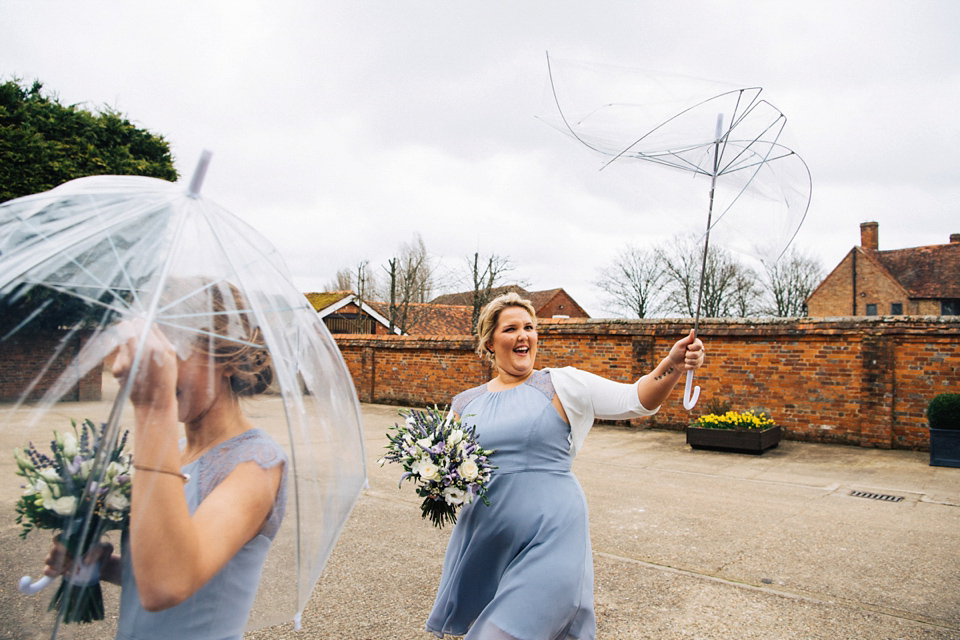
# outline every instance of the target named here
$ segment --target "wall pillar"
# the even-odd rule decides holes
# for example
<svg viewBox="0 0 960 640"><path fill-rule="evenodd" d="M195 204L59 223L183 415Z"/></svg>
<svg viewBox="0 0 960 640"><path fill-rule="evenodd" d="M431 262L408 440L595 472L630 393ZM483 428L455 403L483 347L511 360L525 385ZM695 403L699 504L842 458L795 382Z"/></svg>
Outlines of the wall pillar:
<svg viewBox="0 0 960 640"><path fill-rule="evenodd" d="M891 448L893 441L893 408L895 373L895 358L893 341L890 336L884 335L866 334L862 336L860 365L861 369L859 394L860 398L859 420L860 426L860 445L866 447Z"/></svg>

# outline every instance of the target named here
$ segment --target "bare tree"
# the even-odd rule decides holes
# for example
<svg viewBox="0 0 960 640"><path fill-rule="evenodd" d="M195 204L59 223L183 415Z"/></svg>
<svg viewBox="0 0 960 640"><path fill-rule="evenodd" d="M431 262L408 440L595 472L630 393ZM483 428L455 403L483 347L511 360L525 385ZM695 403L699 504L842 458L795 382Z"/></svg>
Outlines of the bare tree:
<svg viewBox="0 0 960 640"><path fill-rule="evenodd" d="M631 317L645 318L660 312L664 299L662 287L666 275L663 263L659 258L656 251L640 248L633 245L627 245L619 252L610 265L600 268L594 284L605 293L604 301L611 310L624 312Z"/></svg>
<svg viewBox="0 0 960 640"><path fill-rule="evenodd" d="M337 271L336 276L326 286L327 290L332 291L353 291L353 270L345 268Z"/></svg>
<svg viewBox="0 0 960 640"><path fill-rule="evenodd" d="M483 257L477 252L471 258L467 258L470 282L472 286L473 300L471 331L475 332L480 312L492 298L492 291L501 284L506 274L514 270L513 264L508 258L494 254Z"/></svg>
<svg viewBox="0 0 960 640"><path fill-rule="evenodd" d="M359 334L365 332L365 315L362 308L363 304L368 298L371 291L375 291L376 287L376 283L373 274L369 273L368 266L368 261L362 261L357 265L355 280L358 311L356 315L355 332Z"/></svg>
<svg viewBox="0 0 960 640"><path fill-rule="evenodd" d="M777 262L764 264L765 270L763 284L767 299L763 312L779 317L798 317L805 314L804 302L823 279L824 269L820 260L791 247Z"/></svg>
<svg viewBox="0 0 960 640"><path fill-rule="evenodd" d="M412 242L401 245L399 255L390 259L384 268L389 277L388 289L390 330L397 326L404 332L408 332L422 319L423 313L418 313L412 304L427 302L432 296L434 285L434 266L420 234L416 233Z"/></svg>
<svg viewBox="0 0 960 640"><path fill-rule="evenodd" d="M757 275L752 269L735 260L729 251L713 245L708 251L705 269L703 261L703 244L696 235L675 236L671 244L658 248L657 253L664 265L666 286L668 293L666 306L674 312L692 317L696 315L698 299L702 279L702 297L700 301L700 317L743 317L757 314L757 307L755 302L760 294Z"/></svg>

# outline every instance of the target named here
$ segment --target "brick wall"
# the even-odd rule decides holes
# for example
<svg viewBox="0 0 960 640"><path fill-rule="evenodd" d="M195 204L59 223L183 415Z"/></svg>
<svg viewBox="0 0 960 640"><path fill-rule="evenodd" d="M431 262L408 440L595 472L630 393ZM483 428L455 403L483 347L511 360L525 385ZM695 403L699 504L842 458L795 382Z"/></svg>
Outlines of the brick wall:
<svg viewBox="0 0 960 640"><path fill-rule="evenodd" d="M16 336L0 342L0 402L10 402L18 400L25 390L41 373L47 362L58 349L63 349L26 399L33 400L40 398L73 361L88 336L78 333L69 336L65 332L25 336ZM83 377L63 399L75 401L95 401L101 399L101 387L102 371L98 366Z"/></svg>
<svg viewBox="0 0 960 640"><path fill-rule="evenodd" d="M681 408L682 383L655 417L630 422L636 425L678 429L703 412L711 399L728 400L736 409L766 409L791 439L886 448L924 449L928 447L925 406L936 393L960 391L960 318L897 318L853 318L701 321L701 335L708 347L708 364L695 378L702 391L699 405L690 413ZM405 405L447 404L455 393L487 381L492 371L473 351L473 341L466 337L353 336L339 335L335 337L353 375L361 401ZM537 368L572 365L615 380L630 382L650 370L689 327L687 320L595 320L541 320Z"/></svg>

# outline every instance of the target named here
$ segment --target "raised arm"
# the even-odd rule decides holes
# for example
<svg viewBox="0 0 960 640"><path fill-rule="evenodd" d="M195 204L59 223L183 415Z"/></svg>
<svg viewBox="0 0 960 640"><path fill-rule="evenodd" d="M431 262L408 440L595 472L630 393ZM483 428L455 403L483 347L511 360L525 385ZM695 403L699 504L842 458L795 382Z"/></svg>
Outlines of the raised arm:
<svg viewBox="0 0 960 640"><path fill-rule="evenodd" d="M692 329L688 335L674 344L667 356L662 360L652 372L642 377L637 386L637 395L643 406L651 409L660 406L676 385L685 371L698 369L703 365L705 353L703 345Z"/></svg>

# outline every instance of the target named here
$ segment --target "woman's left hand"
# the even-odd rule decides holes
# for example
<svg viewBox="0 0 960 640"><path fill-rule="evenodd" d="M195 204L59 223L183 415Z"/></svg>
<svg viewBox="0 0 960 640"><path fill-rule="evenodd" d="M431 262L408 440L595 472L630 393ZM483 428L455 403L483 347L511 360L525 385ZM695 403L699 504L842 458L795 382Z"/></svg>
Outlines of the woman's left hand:
<svg viewBox="0 0 960 640"><path fill-rule="evenodd" d="M703 365L705 357L705 349L703 344L700 339L696 337L693 328L688 335L673 345L668 356L669 360L677 367L686 370L694 370L698 369Z"/></svg>

